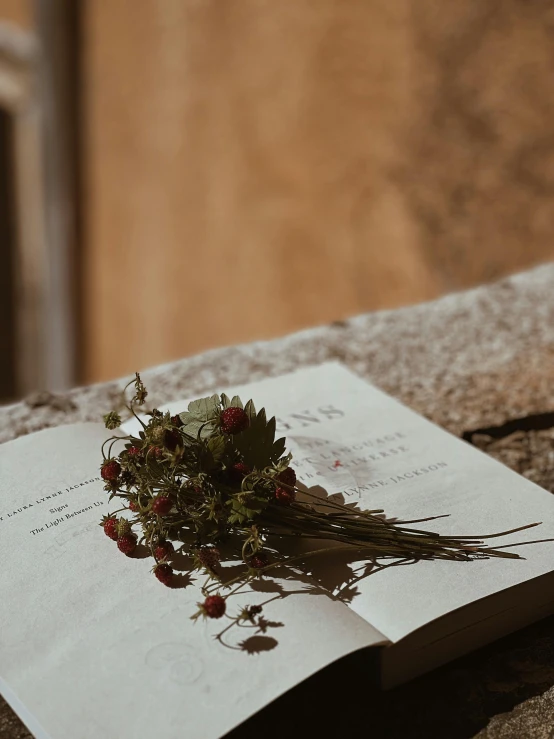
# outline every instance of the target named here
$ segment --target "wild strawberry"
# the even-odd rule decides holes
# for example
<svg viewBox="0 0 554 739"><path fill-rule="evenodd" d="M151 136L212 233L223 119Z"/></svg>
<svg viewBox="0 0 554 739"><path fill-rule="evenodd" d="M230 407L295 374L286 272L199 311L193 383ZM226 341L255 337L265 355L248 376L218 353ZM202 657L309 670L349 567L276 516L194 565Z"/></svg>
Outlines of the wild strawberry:
<svg viewBox="0 0 554 739"><path fill-rule="evenodd" d="M277 502L282 505L291 505L295 500L295 492L290 490L278 487L275 492L275 498Z"/></svg>
<svg viewBox="0 0 554 739"><path fill-rule="evenodd" d="M203 604L201 604L201 609L206 616L210 618L221 618L225 614L226 608L226 603L224 598L219 595L213 595L206 598Z"/></svg>
<svg viewBox="0 0 554 739"><path fill-rule="evenodd" d="M263 552L259 552L251 557L249 563L252 568L257 570L262 569L268 565L269 561L267 555Z"/></svg>
<svg viewBox="0 0 554 739"><path fill-rule="evenodd" d="M245 463L239 462L233 465L227 469L227 476L230 483L238 485L241 484L244 477L252 471Z"/></svg>
<svg viewBox="0 0 554 739"><path fill-rule="evenodd" d="M221 429L224 434L237 434L245 430L249 425L249 418L245 411L241 408L235 407L231 407L222 411L220 415L220 421Z"/></svg>
<svg viewBox="0 0 554 739"><path fill-rule="evenodd" d="M169 587L172 583L173 577L174 572L170 565L166 563L160 563L155 566L153 571L157 579L165 585Z"/></svg>
<svg viewBox="0 0 554 739"><path fill-rule="evenodd" d="M286 485L293 487L296 485L297 478L295 470L291 467L287 467L287 468L277 475L276 480Z"/></svg>
<svg viewBox="0 0 554 739"><path fill-rule="evenodd" d="M171 422L175 427L179 428L183 426L184 425L179 415L175 415L171 417Z"/></svg>
<svg viewBox="0 0 554 739"><path fill-rule="evenodd" d="M220 551L216 547L210 546L211 547L205 546L199 549L197 553L197 557L201 564L205 567L212 570L216 568L220 561Z"/></svg>
<svg viewBox="0 0 554 739"><path fill-rule="evenodd" d="M168 514L172 507L173 503L170 497L163 495L159 495L153 499L151 506L153 512L158 515L164 515Z"/></svg>
<svg viewBox="0 0 554 739"><path fill-rule="evenodd" d="M137 502L133 500L130 500L129 503L129 508L131 511L135 513L139 511L139 507Z"/></svg>
<svg viewBox="0 0 554 739"><path fill-rule="evenodd" d="M107 517L103 523L103 529L106 535L112 540L116 541L118 537L117 529L118 521L116 517Z"/></svg>
<svg viewBox="0 0 554 739"><path fill-rule="evenodd" d="M158 542L154 552L156 560L161 560L169 558L174 552L174 547L172 543L166 540Z"/></svg>
<svg viewBox="0 0 554 739"><path fill-rule="evenodd" d="M163 450L158 446L154 445L150 445L148 449L148 456L152 458L158 459L162 457L163 455Z"/></svg>
<svg viewBox="0 0 554 739"><path fill-rule="evenodd" d="M114 484L117 480L121 471L121 467L117 460L113 459L107 459L103 464L101 468L101 477L106 481Z"/></svg>
<svg viewBox="0 0 554 739"><path fill-rule="evenodd" d="M139 449L141 448L134 446L132 446L127 449L127 453L130 458L136 458L141 456L142 454L142 449Z"/></svg>
<svg viewBox="0 0 554 739"><path fill-rule="evenodd" d="M129 556L135 551L137 543L136 537L130 533L125 535L117 539L117 545L120 551L126 555Z"/></svg>

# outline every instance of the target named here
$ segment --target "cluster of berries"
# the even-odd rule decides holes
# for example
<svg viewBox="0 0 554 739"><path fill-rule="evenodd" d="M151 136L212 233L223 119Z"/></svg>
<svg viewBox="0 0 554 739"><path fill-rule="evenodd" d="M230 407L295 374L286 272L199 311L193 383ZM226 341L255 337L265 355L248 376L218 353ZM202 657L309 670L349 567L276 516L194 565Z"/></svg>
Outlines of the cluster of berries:
<svg viewBox="0 0 554 739"><path fill-rule="evenodd" d="M108 516L103 519L102 525L106 536L117 542L118 549L127 556L131 556L135 552L137 545L137 538L133 532L130 522L126 519L113 516ZM169 588L173 582L174 571L169 562L175 551L173 544L168 540L158 542L154 550L154 554L156 561L153 571L157 579ZM207 596L204 602L199 605L204 615L210 618L220 618L226 613L226 599L217 595ZM208 568L215 569L219 561L219 551L214 547L200 548L197 557ZM263 567L268 562L265 557L260 556L251 560L251 567Z"/></svg>
<svg viewBox="0 0 554 739"><path fill-rule="evenodd" d="M220 551L215 544L232 532L242 533L251 545L249 549L242 549L241 557L246 565L245 580L258 576L271 563L263 549L262 536L247 516L261 510L260 505L290 506L295 502L296 474L288 464L290 457L282 457L284 446L273 449L273 435L267 446L269 456L260 461L248 456L249 444L238 441L250 427L252 421L262 420L262 432L268 425L264 412L257 416L252 406L229 405L218 409L205 423L212 423L211 432L202 439L198 430L204 424L189 412L176 417L153 410L150 420L137 437L129 436L125 449L116 458L108 454L101 467L101 476L110 495L123 501L124 507L116 513L104 517L101 524L105 533L125 556L132 556L140 545L145 546L154 558L153 574L164 585L170 587L176 584L174 568L178 554L183 553L193 557L194 566L219 582ZM197 615L219 619L226 613L226 598L219 594L204 590L205 599ZM119 414L111 411L105 418L107 428L116 428L121 422ZM247 615L250 620L259 614L253 605ZM133 527L143 529L141 538L134 532ZM181 419L188 415L189 426ZM177 553L172 540L179 543ZM117 514L127 510L127 517ZM133 402L128 409L134 413Z"/></svg>
<svg viewBox="0 0 554 739"><path fill-rule="evenodd" d="M291 505L295 500L295 488L297 480L295 471L292 467L288 467L281 472L275 478L278 483L282 484L275 489L275 497L277 502L282 505Z"/></svg>
<svg viewBox="0 0 554 739"><path fill-rule="evenodd" d="M137 538L132 532L132 527L128 520L124 518L118 518L114 516L108 516L104 518L102 523L105 534L111 539L117 542L119 550L128 556L134 553L137 543Z"/></svg>
<svg viewBox="0 0 554 739"><path fill-rule="evenodd" d="M231 399L224 394L194 400L178 417L153 409L147 423L135 413L135 407L144 404L147 393L138 373L134 385L134 396L126 406L142 426L137 436L113 436L103 444L101 474L111 500L116 496L124 505L102 521L103 530L125 555L132 556L139 545L147 547L155 560L153 573L166 587L174 585L178 554L183 554L208 576L198 614L217 619L226 614L226 599L219 591L232 586L231 593L277 566L285 567L302 560L306 554L285 555L287 545L294 536L313 541L328 539L330 546L310 553L336 552L333 541L351 549L359 559L444 560L465 561L487 557L518 557L514 553L488 547L480 537L446 535L405 527L405 521L387 520L382 509L364 510L329 499L324 512L309 499L315 497L306 489L303 500L296 500L296 472L290 467L291 455L286 453L286 439L275 439L276 418L267 418L264 408L257 412L251 399L244 406L238 395ZM260 605L244 608L230 623L249 624L263 631L268 624L260 615ZM230 580L222 576L218 546L226 545L225 560L240 561L239 574ZM118 411L105 415L106 428L117 429L122 423ZM268 539L273 542L272 563L266 557ZM114 457L111 449L123 442L126 448ZM179 542L177 552L171 542Z"/></svg>

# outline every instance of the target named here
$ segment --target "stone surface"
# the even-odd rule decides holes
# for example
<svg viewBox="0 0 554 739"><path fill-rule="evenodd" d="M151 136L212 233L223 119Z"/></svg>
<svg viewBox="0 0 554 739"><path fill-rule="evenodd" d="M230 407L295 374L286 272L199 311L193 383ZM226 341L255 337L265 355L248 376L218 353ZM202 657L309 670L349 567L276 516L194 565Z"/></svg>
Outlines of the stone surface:
<svg viewBox="0 0 554 739"><path fill-rule="evenodd" d="M228 384L241 383L331 359L341 360L355 371L455 434L496 426L513 419L554 410L554 266L546 266L491 285L414 307L371 314L272 341L218 350L143 372L152 397L161 403ZM337 735L364 727L374 737L416 737L502 739L532 739L554 736L554 619L547 619L394 691L382 694L367 686L367 665L354 657L329 668L286 695L233 733L233 737L327 734L331 730ZM0 439L4 441L45 427L82 420L99 420L123 386L121 382L76 389L63 396L38 394L21 403L0 409ZM499 440L486 433L475 434L472 442L554 492L554 431L543 429L518 430ZM5 704L0 704L0 739L18 739L29 736Z"/></svg>

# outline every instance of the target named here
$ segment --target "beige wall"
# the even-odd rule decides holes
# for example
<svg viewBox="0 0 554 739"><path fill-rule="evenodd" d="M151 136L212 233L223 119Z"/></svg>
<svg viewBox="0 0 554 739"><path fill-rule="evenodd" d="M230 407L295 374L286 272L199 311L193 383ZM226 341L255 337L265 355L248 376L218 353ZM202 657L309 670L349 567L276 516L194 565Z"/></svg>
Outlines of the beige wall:
<svg viewBox="0 0 554 739"><path fill-rule="evenodd" d="M84 6L84 223L86 242L84 295L86 379L102 379L212 346L265 337L379 307L420 300L552 257L554 182L552 16L536 4L515 1L363 0L141 0L89 0Z"/></svg>

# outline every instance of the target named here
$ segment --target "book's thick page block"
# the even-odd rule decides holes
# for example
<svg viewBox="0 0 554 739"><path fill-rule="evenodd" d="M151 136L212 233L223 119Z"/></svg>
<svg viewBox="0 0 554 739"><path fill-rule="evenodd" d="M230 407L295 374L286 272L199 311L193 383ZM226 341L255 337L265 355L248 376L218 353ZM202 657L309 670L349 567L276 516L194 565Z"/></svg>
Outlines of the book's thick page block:
<svg viewBox="0 0 554 739"><path fill-rule="evenodd" d="M447 514L445 518L415 525L445 534L458 535L485 535L540 521L543 525L525 532L491 540L494 545L554 537L554 496L470 445L458 439L364 381L336 362L231 390L246 401L252 395L257 407L265 405L269 415L277 414L277 431L285 435L300 480L308 486L320 486L330 493L342 491L346 502L372 509L383 508L388 516L405 520ZM352 573L349 597L349 607L373 625L394 644L432 622L476 602L553 571L554 541L513 549L527 558L522 560L490 559L470 562L424 561L412 565L375 568L370 574L363 566ZM325 562L323 582L332 583L343 579L334 575L332 562ZM174 413L184 409L184 401L167 406ZM544 604L553 603L550 593L544 592Z"/></svg>
<svg viewBox="0 0 554 739"><path fill-rule="evenodd" d="M86 424L43 431L0 446L0 691L36 736L57 739L167 739L188 736L200 739L221 736L280 694L328 664L357 649L384 642L383 637L356 614L307 583L281 582L290 595L273 603L268 618L285 624L271 633L276 648L259 652L272 644L262 638L251 644L250 652L226 648L212 639L220 628L214 621L193 623L190 619L201 597L199 578L186 588L166 589L150 573L152 559L125 558L97 524L108 510L107 495L99 478L100 446L108 434L101 425ZM267 600L266 593L252 592L245 595L241 605ZM236 646L246 637L238 633Z"/></svg>

